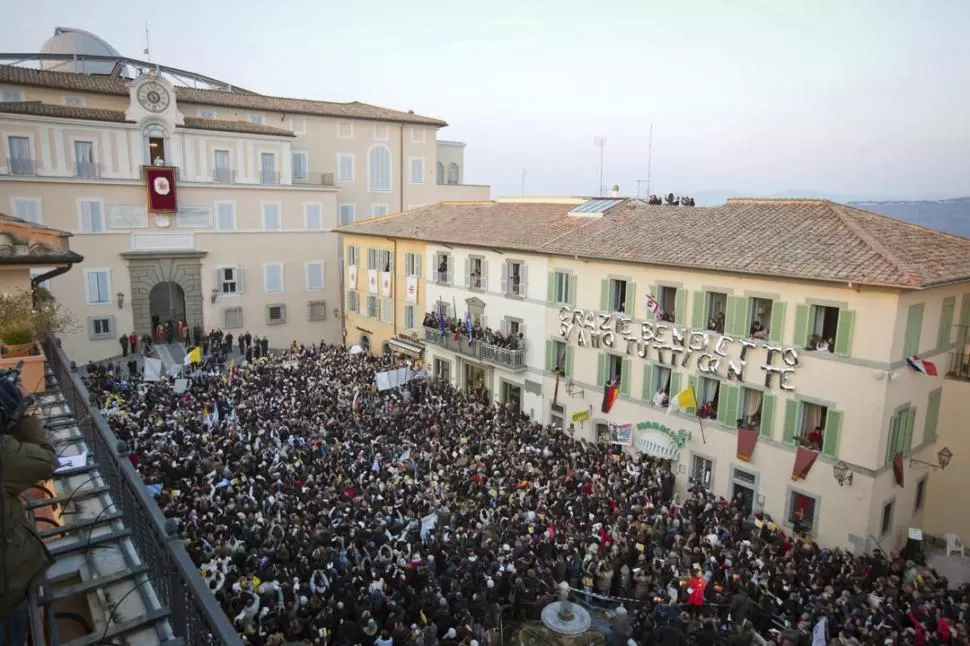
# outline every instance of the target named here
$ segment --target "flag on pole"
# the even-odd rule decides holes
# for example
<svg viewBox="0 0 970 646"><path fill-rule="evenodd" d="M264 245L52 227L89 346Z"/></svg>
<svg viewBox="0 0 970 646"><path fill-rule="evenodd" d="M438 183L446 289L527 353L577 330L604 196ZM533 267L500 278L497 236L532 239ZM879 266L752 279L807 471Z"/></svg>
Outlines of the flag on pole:
<svg viewBox="0 0 970 646"><path fill-rule="evenodd" d="M470 316L470 312L466 310L465 324L466 332L468 338L469 344L473 344L472 331L472 321Z"/></svg>
<svg viewBox="0 0 970 646"><path fill-rule="evenodd" d="M930 376L937 376L938 372L935 364L929 361L922 359L915 355L906 358L906 360L910 367L920 373Z"/></svg>
<svg viewBox="0 0 970 646"><path fill-rule="evenodd" d="M603 399L601 407L601 412L605 413L609 413L619 394L619 387L616 383L611 381L606 386L604 389Z"/></svg>
<svg viewBox="0 0 970 646"><path fill-rule="evenodd" d="M184 361L184 365L188 366L195 363L202 363L202 356L201 349L196 346L185 356Z"/></svg>
<svg viewBox="0 0 970 646"><path fill-rule="evenodd" d="M688 387L670 399L670 403L668 409L668 413L698 408L695 392L692 386Z"/></svg>
<svg viewBox="0 0 970 646"><path fill-rule="evenodd" d="M655 315L659 313L660 307L659 301L650 293L645 294L645 302L646 310Z"/></svg>
<svg viewBox="0 0 970 646"><path fill-rule="evenodd" d="M446 332L446 322L444 314L443 306L439 304L439 329L443 337Z"/></svg>

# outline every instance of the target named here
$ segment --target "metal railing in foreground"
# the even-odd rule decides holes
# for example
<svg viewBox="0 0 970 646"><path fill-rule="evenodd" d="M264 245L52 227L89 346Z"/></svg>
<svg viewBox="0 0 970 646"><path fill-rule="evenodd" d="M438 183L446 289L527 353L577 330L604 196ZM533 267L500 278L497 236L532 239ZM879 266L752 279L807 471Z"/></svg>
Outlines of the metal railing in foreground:
<svg viewBox="0 0 970 646"><path fill-rule="evenodd" d="M170 610L171 630L189 646L241 646L242 642L229 620L203 580L177 535L147 490L145 484L126 455L119 451L119 442L98 410L90 404L90 395L77 373L72 372L69 360L51 336L44 341L44 348L49 366L56 377L62 393L104 481L109 488L114 505L120 509L125 527L131 531L131 539L141 560L148 568L147 577L160 601Z"/></svg>

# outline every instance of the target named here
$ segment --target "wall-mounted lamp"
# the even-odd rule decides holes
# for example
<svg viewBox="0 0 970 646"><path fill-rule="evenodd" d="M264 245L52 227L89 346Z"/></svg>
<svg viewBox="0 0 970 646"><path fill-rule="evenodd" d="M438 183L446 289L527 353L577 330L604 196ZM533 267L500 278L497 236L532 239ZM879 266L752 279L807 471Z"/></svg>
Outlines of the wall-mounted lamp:
<svg viewBox="0 0 970 646"><path fill-rule="evenodd" d="M565 386L565 390L567 395L571 397L576 397L585 398L585 391L581 388L577 387L571 377L567 382Z"/></svg>
<svg viewBox="0 0 970 646"><path fill-rule="evenodd" d="M122 309L124 304L124 293L119 291L116 295L118 309Z"/></svg>
<svg viewBox="0 0 970 646"><path fill-rule="evenodd" d="M853 474L846 463L842 461L838 461L833 467L833 473L836 480L841 487L847 484L851 486L853 479Z"/></svg>
<svg viewBox="0 0 970 646"><path fill-rule="evenodd" d="M952 452L947 447L943 447L937 454L937 464L931 463L914 458L910 458L910 467L914 464L919 464L931 467L930 468L943 470L948 466L953 456Z"/></svg>
<svg viewBox="0 0 970 646"><path fill-rule="evenodd" d="M219 293L217 288L213 288L211 291L210 296L210 303L213 304L216 302Z"/></svg>

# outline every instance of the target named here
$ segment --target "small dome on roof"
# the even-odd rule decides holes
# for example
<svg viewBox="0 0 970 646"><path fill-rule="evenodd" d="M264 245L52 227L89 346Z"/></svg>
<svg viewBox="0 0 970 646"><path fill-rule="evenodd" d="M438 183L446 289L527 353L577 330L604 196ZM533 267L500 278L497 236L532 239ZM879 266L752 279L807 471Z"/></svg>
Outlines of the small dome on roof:
<svg viewBox="0 0 970 646"><path fill-rule="evenodd" d="M80 29L57 27L52 37L45 42L41 48L41 53L111 56L121 57L120 53L101 38L91 33ZM114 67L114 62L106 61L91 61L82 59L69 61L46 60L42 61L42 69L48 70L86 74L107 75L111 73Z"/></svg>

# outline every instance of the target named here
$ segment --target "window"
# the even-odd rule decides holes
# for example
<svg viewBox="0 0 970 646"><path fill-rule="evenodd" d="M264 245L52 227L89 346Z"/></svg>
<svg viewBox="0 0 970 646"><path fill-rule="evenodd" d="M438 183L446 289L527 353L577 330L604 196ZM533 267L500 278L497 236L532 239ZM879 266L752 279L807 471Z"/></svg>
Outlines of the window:
<svg viewBox="0 0 970 646"><path fill-rule="evenodd" d="M306 263L306 291L319 291L324 289L324 261L313 261Z"/></svg>
<svg viewBox="0 0 970 646"><path fill-rule="evenodd" d="M524 297L527 293L526 268L525 264L519 261L507 261L502 271L506 274L504 282L505 290L506 295L513 296Z"/></svg>
<svg viewBox="0 0 970 646"><path fill-rule="evenodd" d="M815 525L818 503L815 497L790 490L788 505L787 523L793 526L797 524L802 531L811 531Z"/></svg>
<svg viewBox="0 0 970 646"><path fill-rule="evenodd" d="M404 309L405 329L412 329L416 328L416 306L412 305L406 305Z"/></svg>
<svg viewBox="0 0 970 646"><path fill-rule="evenodd" d="M830 306L812 305L810 309L810 323L808 344L807 348L811 349L834 352L836 339L838 330L839 308Z"/></svg>
<svg viewBox="0 0 970 646"><path fill-rule="evenodd" d="M234 180L234 174L231 168L231 159L229 150L213 150L213 181L220 183L232 183Z"/></svg>
<svg viewBox="0 0 970 646"><path fill-rule="evenodd" d="M94 340L114 339L114 316L105 316L103 317L88 317L89 339Z"/></svg>
<svg viewBox="0 0 970 646"><path fill-rule="evenodd" d="M606 365L606 375L605 375L607 383L612 383L617 385L621 384L622 378L623 359L620 355L607 354Z"/></svg>
<svg viewBox="0 0 970 646"><path fill-rule="evenodd" d="M447 183L449 184L456 185L460 183L459 172L459 166L453 162L448 165L448 172Z"/></svg>
<svg viewBox="0 0 970 646"><path fill-rule="evenodd" d="M433 375L435 379L446 382L451 382L451 361L435 358L433 361Z"/></svg>
<svg viewBox="0 0 970 646"><path fill-rule="evenodd" d="M322 214L322 205L318 203L306 203L304 206L304 211L305 229L313 231L319 231L323 229Z"/></svg>
<svg viewBox="0 0 970 646"><path fill-rule="evenodd" d="M550 371L557 369L564 375L568 375L568 346L564 341L554 340L549 347L551 350L551 356L549 359L549 366Z"/></svg>
<svg viewBox="0 0 970 646"><path fill-rule="evenodd" d="M608 305L611 312L625 312L627 296L627 281L618 279L610 279L609 284L609 296Z"/></svg>
<svg viewBox="0 0 970 646"><path fill-rule="evenodd" d="M437 184L441 185L445 184L445 168L442 162L438 161L436 165L436 174Z"/></svg>
<svg viewBox="0 0 970 646"><path fill-rule="evenodd" d="M378 264L376 268L383 272L391 272L394 270L393 263L393 255L391 250L379 250Z"/></svg>
<svg viewBox="0 0 970 646"><path fill-rule="evenodd" d="M608 423L596 423L595 428L595 441L598 443L610 443L610 431Z"/></svg>
<svg viewBox="0 0 970 646"><path fill-rule="evenodd" d="M886 536L892 530L895 504L895 500L894 499L885 503L882 509L880 529L880 536Z"/></svg>
<svg viewBox="0 0 970 646"><path fill-rule="evenodd" d="M374 125L374 140L379 141L389 141L389 126L377 124L378 125Z"/></svg>
<svg viewBox="0 0 970 646"><path fill-rule="evenodd" d="M266 319L268 324L278 324L285 323L285 304L271 304L266 306Z"/></svg>
<svg viewBox="0 0 970 646"><path fill-rule="evenodd" d="M73 96L64 96L63 99L63 104L67 106L84 106L84 101L83 97Z"/></svg>
<svg viewBox="0 0 970 646"><path fill-rule="evenodd" d="M388 323L393 323L393 311L394 313L393 300L390 298L382 298L381 313L383 322Z"/></svg>
<svg viewBox="0 0 970 646"><path fill-rule="evenodd" d="M745 428L760 429L761 415L764 394L761 391L746 387L742 387L741 392L741 399L739 412L742 425Z"/></svg>
<svg viewBox="0 0 970 646"><path fill-rule="evenodd" d="M23 101L23 93L19 91L13 90L0 90L0 103L9 102L19 102Z"/></svg>
<svg viewBox="0 0 970 646"><path fill-rule="evenodd" d="M773 301L769 299L759 298L749 298L749 336L753 338L767 338L770 332L773 305ZM778 329L772 337L773 339L777 337L781 334L782 330Z"/></svg>
<svg viewBox="0 0 970 646"><path fill-rule="evenodd" d="M477 256L470 256L467 261L466 268L466 280L467 284L470 289L482 290L487 289L487 264L483 257Z"/></svg>
<svg viewBox="0 0 970 646"><path fill-rule="evenodd" d="M307 119L303 118L291 118L291 124L292 130L295 134L302 135L306 134L307 130Z"/></svg>
<svg viewBox="0 0 970 646"><path fill-rule="evenodd" d="M217 112L214 110L198 109L198 116L202 118L213 119L217 118Z"/></svg>
<svg viewBox="0 0 970 646"><path fill-rule="evenodd" d="M327 317L327 306L326 301L308 301L308 320L312 322L315 321L324 321Z"/></svg>
<svg viewBox="0 0 970 646"><path fill-rule="evenodd" d="M243 292L242 285L242 268L238 266L226 266L217 269L216 284L216 288L220 294L227 295L239 294Z"/></svg>
<svg viewBox="0 0 970 646"><path fill-rule="evenodd" d="M32 154L33 148L32 143L29 137L19 136L8 136L7 140L8 144L8 157L9 171L11 175L32 175L36 172Z"/></svg>
<svg viewBox="0 0 970 646"><path fill-rule="evenodd" d="M374 270L378 269L378 250L374 248L367 248L366 252L367 256L367 264L366 266L368 270Z"/></svg>
<svg viewBox="0 0 970 646"><path fill-rule="evenodd" d="M435 282L439 284L450 284L452 281L453 269L450 254L440 252L435 255L436 270L435 277Z"/></svg>
<svg viewBox="0 0 970 646"><path fill-rule="evenodd" d="M570 283L571 277L569 273L557 271L553 275L552 302L563 304L568 304L571 302L570 297Z"/></svg>
<svg viewBox="0 0 970 646"><path fill-rule="evenodd" d="M79 231L83 233L101 233L105 231L105 222L103 214L103 202L99 200L78 200L79 218Z"/></svg>
<svg viewBox="0 0 970 646"><path fill-rule="evenodd" d="M211 227L212 213L212 209L206 206L188 206L184 207L180 207L176 217L176 225L180 227L207 228Z"/></svg>
<svg viewBox="0 0 970 646"><path fill-rule="evenodd" d="M292 159L291 171L292 179L295 181L308 179L308 153L305 151L292 151L291 155Z"/></svg>
<svg viewBox="0 0 970 646"><path fill-rule="evenodd" d="M264 122L264 118L262 115L250 114L248 117L248 121L254 124L258 124L262 125Z"/></svg>
<svg viewBox="0 0 970 646"><path fill-rule="evenodd" d="M420 267L421 255L414 253L405 253L405 272L406 276L420 277Z"/></svg>
<svg viewBox="0 0 970 646"><path fill-rule="evenodd" d="M410 158L410 184L424 184L424 157Z"/></svg>
<svg viewBox="0 0 970 646"><path fill-rule="evenodd" d="M923 476L918 482L916 487L914 505L914 513L917 513L922 510L925 502L927 480L927 476Z"/></svg>
<svg viewBox="0 0 970 646"><path fill-rule="evenodd" d="M657 386L657 390L662 392L669 397L670 393L671 381L672 372L670 368L658 365L654 367L654 382Z"/></svg>
<svg viewBox="0 0 970 646"><path fill-rule="evenodd" d="M110 278L110 269L88 269L84 271L85 279L86 302L91 305L110 304L112 300Z"/></svg>
<svg viewBox="0 0 970 646"><path fill-rule="evenodd" d="M349 266L359 266L359 247L355 246L349 246L346 248L347 254L347 262Z"/></svg>
<svg viewBox="0 0 970 646"><path fill-rule="evenodd" d="M698 413L700 417L715 418L717 414L719 401L719 390L720 382L716 379L705 377L700 377L698 383L696 395L698 404L701 408Z"/></svg>
<svg viewBox="0 0 970 646"><path fill-rule="evenodd" d="M82 141L78 140L73 142L74 150L74 176L80 178L94 178L98 176L97 168L95 162L95 156L94 143L91 141Z"/></svg>
<svg viewBox="0 0 970 646"><path fill-rule="evenodd" d="M223 329L241 329L243 326L243 312L242 307L225 308L222 313L223 325Z"/></svg>
<svg viewBox="0 0 970 646"><path fill-rule="evenodd" d="M916 409L912 407L906 407L899 410L891 417L887 445L885 463L889 465L897 454L906 454L911 450L913 433L916 416Z"/></svg>
<svg viewBox="0 0 970 646"><path fill-rule="evenodd" d="M392 187L391 176L391 153L387 146L378 144L371 147L368 156L368 190L372 192L390 192Z"/></svg>
<svg viewBox="0 0 970 646"><path fill-rule="evenodd" d="M264 202L262 205L262 222L263 230L268 231L277 231L282 230L281 213L281 203Z"/></svg>
<svg viewBox="0 0 970 646"><path fill-rule="evenodd" d="M675 322L677 288L669 286L660 286L657 297L659 306L658 318L665 321Z"/></svg>
<svg viewBox="0 0 970 646"><path fill-rule="evenodd" d="M351 154L337 154L337 175L338 181L349 183L355 182L355 155Z"/></svg>
<svg viewBox="0 0 970 646"><path fill-rule="evenodd" d="M411 143L417 143L422 144L426 142L426 131L423 127L411 126Z"/></svg>
<svg viewBox="0 0 970 646"><path fill-rule="evenodd" d="M347 307L348 311L356 313L359 312L359 296L358 292L352 290L347 292Z"/></svg>
<svg viewBox="0 0 970 646"><path fill-rule="evenodd" d="M801 446L815 450L821 450L824 444L824 434L828 411L827 407L817 404L806 402L801 402L801 418L796 439Z"/></svg>
<svg viewBox="0 0 970 646"><path fill-rule="evenodd" d="M713 460L699 455L694 455L692 459L690 478L693 483L699 484L709 489L712 487L713 479Z"/></svg>
<svg viewBox="0 0 970 646"><path fill-rule="evenodd" d="M724 333L727 304L727 293L713 292L707 292L706 314L707 316L706 329L720 333Z"/></svg>
<svg viewBox="0 0 970 646"><path fill-rule="evenodd" d="M343 203L339 205L339 222L341 226L351 224L355 221L355 204L351 203Z"/></svg>
<svg viewBox="0 0 970 646"><path fill-rule="evenodd" d="M260 154L260 184L273 185L278 184L278 174L276 168L276 158L274 153L264 152Z"/></svg>
<svg viewBox="0 0 970 646"><path fill-rule="evenodd" d="M377 296L371 295L367 295L367 316L375 319L379 318L379 307L378 300Z"/></svg>
<svg viewBox="0 0 970 646"><path fill-rule="evenodd" d="M354 135L354 127L352 122L342 121L337 123L337 137L340 139L352 139Z"/></svg>
<svg viewBox="0 0 970 646"><path fill-rule="evenodd" d="M214 206L216 214L216 229L219 231L234 231L236 228L235 202L215 202Z"/></svg>
<svg viewBox="0 0 970 646"><path fill-rule="evenodd" d="M41 199L37 198L11 198L13 215L18 218L37 224L41 224Z"/></svg>
<svg viewBox="0 0 970 646"><path fill-rule="evenodd" d="M389 204L373 204L371 207L371 217L383 217L389 214Z"/></svg>
<svg viewBox="0 0 970 646"><path fill-rule="evenodd" d="M264 293L281 293L284 291L283 278L283 263L269 263L264 265Z"/></svg>

